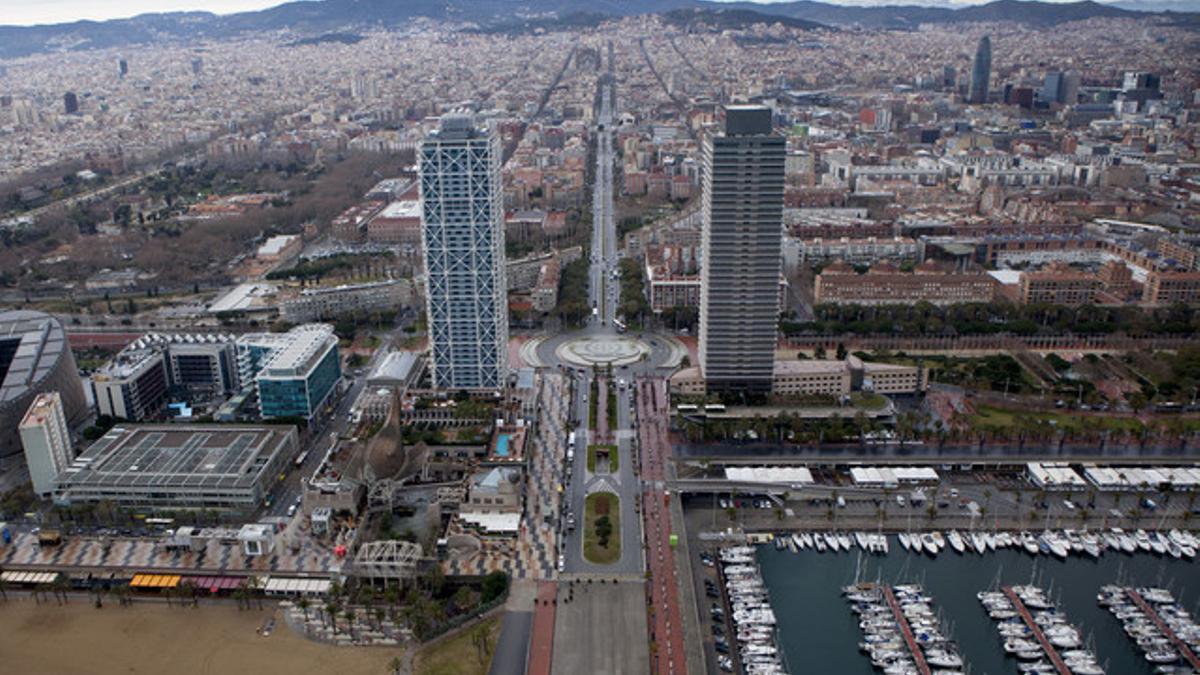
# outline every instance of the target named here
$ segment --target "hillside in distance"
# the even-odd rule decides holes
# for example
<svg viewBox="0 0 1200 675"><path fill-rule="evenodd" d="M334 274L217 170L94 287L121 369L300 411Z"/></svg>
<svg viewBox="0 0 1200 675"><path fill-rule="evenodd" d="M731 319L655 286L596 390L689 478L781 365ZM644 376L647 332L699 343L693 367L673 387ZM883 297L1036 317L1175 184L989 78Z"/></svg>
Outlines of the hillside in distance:
<svg viewBox="0 0 1200 675"><path fill-rule="evenodd" d="M419 17L478 25L487 28L528 26L532 28L550 29L592 24L605 18L649 13L666 14L683 10L709 10L699 14L675 16L675 21L687 20L741 27L755 22L754 16L783 17L804 23L788 24L808 28L810 24L908 30L922 23L944 23L1010 20L1041 27L1096 17L1134 17L1165 16L1190 25L1200 25L1200 14L1140 12L1088 0L1068 3L1005 0L954 9L908 5L884 6L845 6L807 0L766 4L751 2L709 2L705 0L316 0L285 3L265 10L224 15L201 12L146 14L126 19L33 26L0 26L0 59L17 57L35 53L130 46L160 42L184 42L199 39L221 39L257 31L287 31L300 38L331 33L351 33L368 28L402 28Z"/></svg>

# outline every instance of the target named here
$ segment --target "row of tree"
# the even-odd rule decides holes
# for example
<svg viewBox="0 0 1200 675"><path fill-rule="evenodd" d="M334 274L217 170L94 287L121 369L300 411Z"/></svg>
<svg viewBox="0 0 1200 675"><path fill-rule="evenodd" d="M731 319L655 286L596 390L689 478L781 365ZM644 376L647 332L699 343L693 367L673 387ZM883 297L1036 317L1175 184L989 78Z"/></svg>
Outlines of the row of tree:
<svg viewBox="0 0 1200 675"><path fill-rule="evenodd" d="M803 322L785 319L780 328L787 334L815 333L820 334L893 335L916 336L999 334L1033 335L1070 333L1075 334L1187 335L1200 331L1200 310L1181 304L1163 308L1145 309L1132 306L1107 306L1085 305L1077 307L1040 303L1021 305L1004 302L979 303L936 306L926 301L913 304L880 306L823 304L814 307L814 320Z"/></svg>

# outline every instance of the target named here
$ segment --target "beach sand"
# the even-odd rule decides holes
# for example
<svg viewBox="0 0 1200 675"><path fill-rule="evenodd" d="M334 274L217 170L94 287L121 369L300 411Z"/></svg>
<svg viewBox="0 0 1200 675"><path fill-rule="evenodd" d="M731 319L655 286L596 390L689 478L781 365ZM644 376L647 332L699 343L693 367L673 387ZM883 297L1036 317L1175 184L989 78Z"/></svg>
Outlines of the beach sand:
<svg viewBox="0 0 1200 675"><path fill-rule="evenodd" d="M0 601L0 672L67 675L152 674L203 674L220 675L240 673L304 675L322 673L385 675L391 672L387 664L403 650L378 647L336 647L314 643L297 635L284 625L273 604L263 603L264 610L240 611L235 606L202 604L199 608L180 608L154 602L141 602L127 608L108 602L99 610L81 596L73 596L69 605L58 606L53 599L40 605L9 591L7 602ZM274 612L278 620L270 636L264 638L255 632Z"/></svg>

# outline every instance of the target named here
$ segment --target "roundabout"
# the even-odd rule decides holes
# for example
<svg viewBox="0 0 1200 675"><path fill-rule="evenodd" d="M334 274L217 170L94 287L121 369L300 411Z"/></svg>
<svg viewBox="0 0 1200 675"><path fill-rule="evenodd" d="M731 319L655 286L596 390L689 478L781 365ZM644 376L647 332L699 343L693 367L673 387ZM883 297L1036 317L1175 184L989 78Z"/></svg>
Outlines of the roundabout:
<svg viewBox="0 0 1200 675"><path fill-rule="evenodd" d="M555 348L555 356L562 362L581 367L604 366L624 366L636 363L648 357L651 353L650 347L639 339L619 335L591 335L577 337L564 341Z"/></svg>
<svg viewBox="0 0 1200 675"><path fill-rule="evenodd" d="M630 335L592 329L586 329L568 333L535 336L521 342L519 349L521 362L532 367L562 367L590 369L594 366L630 367L636 372L649 372L663 368L678 368L688 349L678 340L667 334L653 333Z"/></svg>

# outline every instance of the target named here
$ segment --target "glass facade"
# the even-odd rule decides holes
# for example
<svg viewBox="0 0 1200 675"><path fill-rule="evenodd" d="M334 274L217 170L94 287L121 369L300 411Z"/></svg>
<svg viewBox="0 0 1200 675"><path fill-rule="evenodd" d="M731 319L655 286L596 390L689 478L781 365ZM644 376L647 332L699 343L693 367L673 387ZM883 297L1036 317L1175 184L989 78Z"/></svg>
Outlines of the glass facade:
<svg viewBox="0 0 1200 675"><path fill-rule="evenodd" d="M497 135L475 127L470 119L448 116L443 119L441 130L423 143L420 155L422 202L422 239L426 269L426 291L431 347L431 373L435 388L458 390L498 390L503 387L507 370L507 285L505 280L503 218L500 172L501 151Z"/></svg>
<svg viewBox="0 0 1200 675"><path fill-rule="evenodd" d="M259 377L258 382L261 415L265 418L282 417L294 417L311 418L329 395L341 375L338 349L334 344L306 375L298 375L294 378L268 377Z"/></svg>

